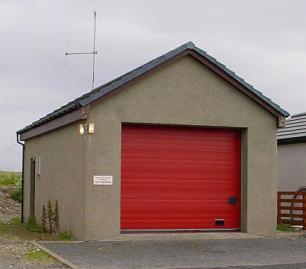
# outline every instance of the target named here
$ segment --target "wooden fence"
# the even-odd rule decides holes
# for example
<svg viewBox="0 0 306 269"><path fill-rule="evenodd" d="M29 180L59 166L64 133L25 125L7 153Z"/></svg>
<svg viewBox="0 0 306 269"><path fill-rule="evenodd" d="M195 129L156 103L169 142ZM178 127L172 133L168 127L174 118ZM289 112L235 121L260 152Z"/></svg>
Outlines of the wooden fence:
<svg viewBox="0 0 306 269"><path fill-rule="evenodd" d="M306 228L306 192L278 192L277 199L277 224L284 224L298 226L302 226L304 231Z"/></svg>

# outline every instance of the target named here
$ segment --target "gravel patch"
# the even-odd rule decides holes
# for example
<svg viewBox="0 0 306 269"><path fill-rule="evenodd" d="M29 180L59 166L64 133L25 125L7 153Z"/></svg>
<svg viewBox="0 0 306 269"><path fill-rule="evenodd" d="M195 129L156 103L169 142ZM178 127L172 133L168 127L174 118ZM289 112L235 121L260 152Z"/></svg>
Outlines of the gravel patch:
<svg viewBox="0 0 306 269"><path fill-rule="evenodd" d="M15 217L19 217L21 213L21 210L20 203L10 198L9 197L9 192L15 187L7 186L0 186L0 222L5 223L6 223L11 219Z"/></svg>
<svg viewBox="0 0 306 269"><path fill-rule="evenodd" d="M27 254L34 250L38 248L29 241L22 239L15 235L8 233L4 232L0 234L0 269L8 269L12 268L21 269L63 269L68 267L60 263L56 260L52 258L45 261L32 261L27 258ZM0 186L0 223L8 223L12 218L16 217L20 217L21 209L20 204L9 197L9 192L12 187Z"/></svg>
<svg viewBox="0 0 306 269"><path fill-rule="evenodd" d="M25 269L37 268L46 269L48 268L59 269L69 268L63 265L57 261L53 259L46 261L41 262L39 261L29 261L26 255L37 248L30 242L25 240L21 240L17 237L12 237L5 235L0 235L0 269L6 269L10 268Z"/></svg>

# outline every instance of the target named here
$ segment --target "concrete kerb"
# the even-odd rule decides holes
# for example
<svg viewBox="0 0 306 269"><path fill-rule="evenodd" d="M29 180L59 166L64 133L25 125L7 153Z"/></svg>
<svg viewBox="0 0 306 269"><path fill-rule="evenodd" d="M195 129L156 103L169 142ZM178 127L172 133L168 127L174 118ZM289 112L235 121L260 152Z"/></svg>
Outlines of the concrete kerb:
<svg viewBox="0 0 306 269"><path fill-rule="evenodd" d="M92 242L96 242L119 241L127 241L158 240L192 240L196 239L203 240L213 240L236 239L241 240L245 239L266 238L270 238L270 236L264 236L255 234L238 232L210 232L200 233L196 232L178 233L156 233L124 233L107 239L93 240L88 240L60 241L38 241L41 243L73 243Z"/></svg>
<svg viewBox="0 0 306 269"><path fill-rule="evenodd" d="M166 240L204 240L237 239L241 239L241 240L245 239L264 238L268 238L268 236L262 236L254 234L237 232L220 232L194 233L190 232L188 233L131 233L127 233L107 239L103 240L97 240L102 242L109 241L138 241L147 240L145 241L151 240L155 241Z"/></svg>

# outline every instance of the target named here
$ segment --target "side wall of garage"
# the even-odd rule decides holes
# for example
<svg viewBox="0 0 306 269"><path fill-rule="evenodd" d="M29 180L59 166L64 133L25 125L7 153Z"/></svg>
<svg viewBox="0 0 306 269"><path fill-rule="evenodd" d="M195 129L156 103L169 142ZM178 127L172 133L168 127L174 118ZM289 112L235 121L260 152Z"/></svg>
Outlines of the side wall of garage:
<svg viewBox="0 0 306 269"><path fill-rule="evenodd" d="M43 205L47 206L47 202L50 200L54 207L55 201L58 201L59 209L59 222L60 230L70 232L77 238L83 238L84 234L84 168L85 159L84 156L84 138L79 133L79 125L76 123L38 137L30 139L25 142L25 164L24 201L24 213L25 221L28 220L30 212L30 204L29 200L30 190L30 159L34 157L37 165L39 157L41 162L41 175L35 175L35 215L37 223L41 223L42 209Z"/></svg>
<svg viewBox="0 0 306 269"><path fill-rule="evenodd" d="M282 144L278 145L278 187L279 191L296 191L302 187L306 188L306 168L305 164L306 154L306 143L297 143L293 144Z"/></svg>
<svg viewBox="0 0 306 269"><path fill-rule="evenodd" d="M118 235L120 231L120 182L121 160L121 123L156 124L238 128L242 129L242 231L264 235L274 235L276 223L276 149L276 118L264 109L190 56L185 56L177 61L160 68L149 75L126 86L118 92L114 92L91 105L89 113L89 122L95 123L95 133L86 139L85 208L85 239L101 239ZM93 175L111 175L115 178L112 186L101 186L93 185L92 181Z"/></svg>

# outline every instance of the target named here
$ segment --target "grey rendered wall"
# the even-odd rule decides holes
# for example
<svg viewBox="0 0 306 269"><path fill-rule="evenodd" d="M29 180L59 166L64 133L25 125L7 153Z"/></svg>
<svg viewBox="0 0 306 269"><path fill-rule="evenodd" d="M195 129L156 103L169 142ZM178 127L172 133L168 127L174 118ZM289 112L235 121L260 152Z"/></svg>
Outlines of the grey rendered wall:
<svg viewBox="0 0 306 269"><path fill-rule="evenodd" d="M103 99L90 106L89 121L95 123L95 134L86 137L86 145L85 204L85 239L102 239L118 235L120 231L120 203L121 123L143 123L223 127L232 127L243 128L242 135L242 166L242 231L264 235L274 235L276 223L276 160L277 156L276 135L276 119L272 115L189 56L185 57L156 71L150 75ZM93 175L113 175L114 182L113 186L93 186L92 181Z"/></svg>
<svg viewBox="0 0 306 269"><path fill-rule="evenodd" d="M281 191L297 191L299 188L304 187L306 188L306 143L298 143L294 144L288 144L278 145L278 189Z"/></svg>
<svg viewBox="0 0 306 269"><path fill-rule="evenodd" d="M84 220L84 141L78 130L78 124L73 124L66 127L26 141L25 152L25 166L24 205L25 221L29 216L29 186L30 164L30 158L34 157L37 159L39 155L41 159L41 176L36 176L36 189L35 206L36 220L40 223L42 212L42 206L47 204L47 201L50 200L54 203L57 199L59 206L59 210L60 230L70 232L77 238L83 238L84 232L83 226Z"/></svg>

